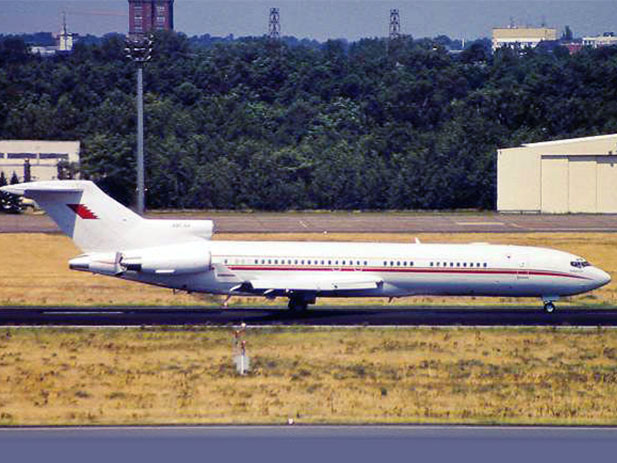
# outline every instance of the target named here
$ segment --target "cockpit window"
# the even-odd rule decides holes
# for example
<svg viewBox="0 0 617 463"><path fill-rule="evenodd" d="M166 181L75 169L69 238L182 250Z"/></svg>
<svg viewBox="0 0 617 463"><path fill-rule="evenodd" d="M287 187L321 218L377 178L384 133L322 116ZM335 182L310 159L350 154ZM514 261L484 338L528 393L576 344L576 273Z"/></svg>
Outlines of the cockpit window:
<svg viewBox="0 0 617 463"><path fill-rule="evenodd" d="M581 268L581 269L585 267L591 266L591 265L588 261L581 259L579 260L571 261L570 265L577 268Z"/></svg>

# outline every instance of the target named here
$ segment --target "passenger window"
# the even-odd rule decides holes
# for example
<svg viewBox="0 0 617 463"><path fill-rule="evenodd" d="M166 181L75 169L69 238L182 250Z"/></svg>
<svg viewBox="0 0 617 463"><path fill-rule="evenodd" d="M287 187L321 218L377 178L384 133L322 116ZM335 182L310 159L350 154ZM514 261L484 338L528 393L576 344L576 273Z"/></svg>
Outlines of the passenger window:
<svg viewBox="0 0 617 463"><path fill-rule="evenodd" d="M254 262L256 264L260 263L259 262L258 259L255 259Z"/></svg>
<svg viewBox="0 0 617 463"><path fill-rule="evenodd" d="M467 263L463 263L463 267L466 267L467 265Z"/></svg>
<svg viewBox="0 0 617 463"><path fill-rule="evenodd" d="M328 261L328 265L331 265L331 262L333 261L329 260Z"/></svg>
<svg viewBox="0 0 617 463"><path fill-rule="evenodd" d="M487 267L487 263L484 263L484 267Z"/></svg>

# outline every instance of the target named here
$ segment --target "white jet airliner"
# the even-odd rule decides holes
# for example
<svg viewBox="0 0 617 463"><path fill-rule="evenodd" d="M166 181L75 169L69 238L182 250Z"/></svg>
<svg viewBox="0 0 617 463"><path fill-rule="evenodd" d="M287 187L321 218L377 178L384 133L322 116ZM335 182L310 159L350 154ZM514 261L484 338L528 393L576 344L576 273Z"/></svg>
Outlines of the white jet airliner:
<svg viewBox="0 0 617 463"><path fill-rule="evenodd" d="M1 190L34 199L85 254L69 260L69 268L180 290L226 295L261 295L269 298L288 297L291 310L304 310L319 297L399 297L415 295L505 296L542 298L546 312L555 310L554 302L561 297L583 293L603 286L612 280L607 273L578 256L552 249L479 243L462 244L297 242L211 241L214 222L207 220L163 220L143 218L109 197L90 181L45 181L6 186Z"/></svg>

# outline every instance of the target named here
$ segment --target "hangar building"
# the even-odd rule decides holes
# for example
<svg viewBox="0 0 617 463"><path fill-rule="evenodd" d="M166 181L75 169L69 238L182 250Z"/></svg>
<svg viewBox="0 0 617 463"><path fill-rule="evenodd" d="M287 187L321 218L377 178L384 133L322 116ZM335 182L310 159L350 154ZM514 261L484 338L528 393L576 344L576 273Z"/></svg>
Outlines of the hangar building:
<svg viewBox="0 0 617 463"><path fill-rule="evenodd" d="M19 179L23 181L26 161L30 164L31 180L55 180L58 175L58 162L65 162L78 165L79 161L80 141L55 141L33 140L0 140L0 171L4 171L7 181L11 178L12 174L16 173Z"/></svg>
<svg viewBox="0 0 617 463"><path fill-rule="evenodd" d="M498 150L497 167L497 210L502 212L583 213L617 213L617 134L526 144L519 147Z"/></svg>

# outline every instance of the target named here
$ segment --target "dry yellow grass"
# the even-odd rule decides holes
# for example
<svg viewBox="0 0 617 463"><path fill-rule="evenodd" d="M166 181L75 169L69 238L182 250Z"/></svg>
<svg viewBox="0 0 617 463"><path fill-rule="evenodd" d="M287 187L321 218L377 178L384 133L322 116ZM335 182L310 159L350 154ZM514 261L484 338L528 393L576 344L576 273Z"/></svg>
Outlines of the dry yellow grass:
<svg viewBox="0 0 617 463"><path fill-rule="evenodd" d="M0 305L168 305L215 304L218 299L201 295L173 294L171 290L137 284L107 277L97 276L69 270L67 261L80 253L68 238L55 234L0 234L0 278L2 282L0 289ZM421 240L427 242L469 242L478 241L552 247L582 255L617 278L617 234L601 233L537 233L533 234L430 234L418 235ZM381 234L377 235L357 234L220 234L215 239L274 240L307 240L412 242L415 236L404 234ZM521 303L515 299L445 298L416 297L399 300L398 304L492 304ZM614 283L592 293L572 298L576 304L617 304L617 290ZM344 300L320 299L319 303L323 305L344 303L383 304L384 299L360 300ZM237 297L232 303L267 304L262 298L242 299ZM536 300L526 303L537 304ZM280 299L277 304L285 303Z"/></svg>
<svg viewBox="0 0 617 463"><path fill-rule="evenodd" d="M617 424L617 330L539 329L354 329L314 329L249 330L247 337L254 370L246 377L236 376L231 363L231 333L222 329L0 329L0 424L22 424L282 423L290 416L300 423L430 422L501 423Z"/></svg>
<svg viewBox="0 0 617 463"><path fill-rule="evenodd" d="M4 329L0 329L0 424L241 423L281 423L291 416L299 422L415 422L617 424L617 331L606 329L456 329L338 330L320 329L250 330L247 337L254 371L247 377L236 377L232 366L230 333L222 329ZM39 234L0 235L1 279L0 304L192 304L205 302L202 296L172 295L171 291L68 270L66 262L80 252L64 236ZM617 277L617 234L579 234L419 235L424 242L483 241L553 247L580 254ZM216 239L297 239L301 240L412 241L411 235L219 235ZM574 302L616 304L617 294L613 284L587 296L574 298ZM402 303L479 303L484 299L412 298Z"/></svg>

